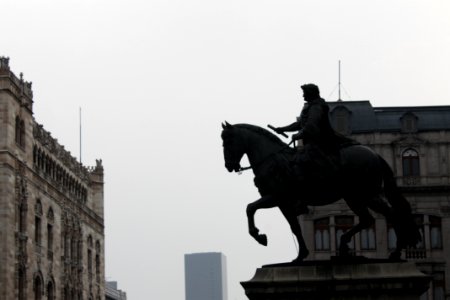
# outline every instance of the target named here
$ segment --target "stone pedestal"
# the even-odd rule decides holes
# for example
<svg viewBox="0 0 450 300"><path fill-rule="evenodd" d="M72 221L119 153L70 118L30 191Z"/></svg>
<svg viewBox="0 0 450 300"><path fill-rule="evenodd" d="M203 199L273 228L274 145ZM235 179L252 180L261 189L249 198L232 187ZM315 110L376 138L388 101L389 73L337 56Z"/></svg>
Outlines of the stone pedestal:
<svg viewBox="0 0 450 300"><path fill-rule="evenodd" d="M350 300L411 300L418 299L429 287L430 278L416 269L415 263L409 262L392 262L381 260L345 260L333 259L329 261L308 261L296 266L292 266L288 264L270 265L257 269L255 276L249 281L241 282L247 296L251 300Z"/></svg>

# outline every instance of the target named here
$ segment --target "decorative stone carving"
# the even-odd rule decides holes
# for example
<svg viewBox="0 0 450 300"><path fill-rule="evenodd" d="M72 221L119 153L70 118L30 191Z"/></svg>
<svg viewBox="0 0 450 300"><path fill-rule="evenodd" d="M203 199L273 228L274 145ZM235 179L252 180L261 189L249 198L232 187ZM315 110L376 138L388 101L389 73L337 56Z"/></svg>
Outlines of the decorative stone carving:
<svg viewBox="0 0 450 300"><path fill-rule="evenodd" d="M9 63L9 57L7 57L1 56L0 59L0 68L1 70L5 70L9 71L10 70Z"/></svg>
<svg viewBox="0 0 450 300"><path fill-rule="evenodd" d="M95 172L103 172L103 170L102 159L96 159L96 163Z"/></svg>
<svg viewBox="0 0 450 300"><path fill-rule="evenodd" d="M33 135L36 140L50 153L54 155L57 159L61 161L61 164L68 168L70 171L82 179L87 182L89 179L89 174L91 171L90 169L82 165L73 157L69 151L65 150L64 146L60 145L57 140L52 137L50 132L45 130L42 125L36 123L33 129Z"/></svg>

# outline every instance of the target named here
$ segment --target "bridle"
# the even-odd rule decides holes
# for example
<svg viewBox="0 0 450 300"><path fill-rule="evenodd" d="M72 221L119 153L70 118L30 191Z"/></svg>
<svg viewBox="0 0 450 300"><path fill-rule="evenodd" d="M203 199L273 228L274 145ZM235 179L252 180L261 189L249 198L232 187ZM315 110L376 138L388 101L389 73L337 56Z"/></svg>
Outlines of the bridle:
<svg viewBox="0 0 450 300"><path fill-rule="evenodd" d="M283 147L279 150L268 155L262 159L258 162L252 165L245 167L240 167L238 171L236 172L240 175L245 171L251 169L256 169L267 160L272 156L278 154L283 151L287 148L291 148L290 147L293 143L295 148L295 140L292 140L290 143Z"/></svg>

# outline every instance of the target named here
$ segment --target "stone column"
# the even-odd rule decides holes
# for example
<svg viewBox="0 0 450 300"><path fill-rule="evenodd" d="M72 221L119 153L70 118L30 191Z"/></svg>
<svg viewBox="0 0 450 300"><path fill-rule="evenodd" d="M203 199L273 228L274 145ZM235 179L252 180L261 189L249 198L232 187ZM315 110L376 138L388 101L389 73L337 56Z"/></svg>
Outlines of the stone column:
<svg viewBox="0 0 450 300"><path fill-rule="evenodd" d="M428 289L430 277L420 272L412 262L390 262L383 260L365 260L357 262L343 261L333 259L329 261L307 261L298 266L291 266L284 264L267 266L257 269L255 276L249 281L241 282L247 296L251 300L415 300L419 300L420 296Z"/></svg>

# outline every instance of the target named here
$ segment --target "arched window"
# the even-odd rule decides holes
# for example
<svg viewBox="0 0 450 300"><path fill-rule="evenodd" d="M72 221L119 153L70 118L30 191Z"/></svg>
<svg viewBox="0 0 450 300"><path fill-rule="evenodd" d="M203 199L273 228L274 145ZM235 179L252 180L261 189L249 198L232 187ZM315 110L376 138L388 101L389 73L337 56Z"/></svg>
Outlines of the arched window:
<svg viewBox="0 0 450 300"><path fill-rule="evenodd" d="M26 275L25 268L22 266L19 267L18 286L18 300L26 300L26 293L25 289L26 285Z"/></svg>
<svg viewBox="0 0 450 300"><path fill-rule="evenodd" d="M78 242L77 252L78 250L78 261L80 265L83 263L83 242L84 241L80 240Z"/></svg>
<svg viewBox="0 0 450 300"><path fill-rule="evenodd" d="M417 132L417 127L418 117L414 114L411 112L407 112L401 117L402 131L402 132L407 133L412 133Z"/></svg>
<svg viewBox="0 0 450 300"><path fill-rule="evenodd" d="M42 162L42 153L41 149L38 149L37 152L37 159L36 166L40 168L41 168Z"/></svg>
<svg viewBox="0 0 450 300"><path fill-rule="evenodd" d="M99 241L96 241L95 247L96 253L95 257L96 281L99 282L100 282L100 274L101 276L100 268L101 264L100 259L100 252L101 248L100 243Z"/></svg>
<svg viewBox="0 0 450 300"><path fill-rule="evenodd" d="M25 124L23 120L21 120L20 123L20 139L19 143L21 147L25 147Z"/></svg>
<svg viewBox="0 0 450 300"><path fill-rule="evenodd" d="M15 120L15 141L18 145L22 147L22 148L25 147L25 124L23 120L22 121L18 115Z"/></svg>
<svg viewBox="0 0 450 300"><path fill-rule="evenodd" d="M19 205L19 223L18 221L19 228L19 232L23 234L26 234L27 216L27 205L23 200Z"/></svg>
<svg viewBox="0 0 450 300"><path fill-rule="evenodd" d="M319 251L331 250L330 249L330 236L329 223L329 219L328 217L326 218L318 219L314 221L314 227L315 245L315 249Z"/></svg>
<svg viewBox="0 0 450 300"><path fill-rule="evenodd" d="M49 300L53 300L55 299L54 292L54 286L52 281L49 281L47 285L47 299Z"/></svg>
<svg viewBox="0 0 450 300"><path fill-rule="evenodd" d="M89 234L87 242L88 246L87 254L88 266L88 276L90 280L92 280L93 268L93 258L92 260L93 253L92 255L93 243L92 236L90 235Z"/></svg>
<svg viewBox="0 0 450 300"><path fill-rule="evenodd" d="M69 288L67 285L64 287L64 300L69 300L70 297Z"/></svg>
<svg viewBox="0 0 450 300"><path fill-rule="evenodd" d="M332 112L332 116L334 128L336 131L344 135L347 135L351 133L351 113L346 107L342 106L337 106Z"/></svg>
<svg viewBox="0 0 450 300"><path fill-rule="evenodd" d="M76 256L78 255L77 242L75 236L72 236L71 243L71 258L74 262L77 261L78 257Z"/></svg>
<svg viewBox="0 0 450 300"><path fill-rule="evenodd" d="M40 200L38 199L35 206L35 232L34 239L35 237L35 242L37 245L41 245L42 239L42 205Z"/></svg>
<svg viewBox="0 0 450 300"><path fill-rule="evenodd" d="M20 118L17 116L15 120L15 142L20 145Z"/></svg>
<svg viewBox="0 0 450 300"><path fill-rule="evenodd" d="M415 177L420 176L420 170L419 155L417 151L413 149L408 149L403 152L402 157L403 172L403 176L408 177Z"/></svg>
<svg viewBox="0 0 450 300"><path fill-rule="evenodd" d="M53 209L51 208L49 208L49 210L47 214L47 251L48 259L53 260L53 246L54 234L53 230L54 226L54 216Z"/></svg>
<svg viewBox="0 0 450 300"><path fill-rule="evenodd" d="M37 157L38 150L36 145L34 145L33 148L33 164L36 165L37 163L38 158Z"/></svg>
<svg viewBox="0 0 450 300"><path fill-rule="evenodd" d="M37 275L34 280L34 299L37 300L41 300L42 298L43 287L42 286L42 280L40 276L38 275Z"/></svg>
<svg viewBox="0 0 450 300"><path fill-rule="evenodd" d="M49 174L50 166L50 157L47 155L45 155L45 160L44 173L48 175Z"/></svg>

